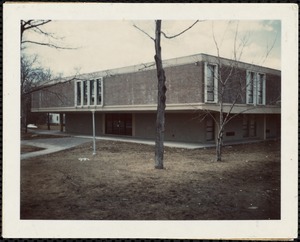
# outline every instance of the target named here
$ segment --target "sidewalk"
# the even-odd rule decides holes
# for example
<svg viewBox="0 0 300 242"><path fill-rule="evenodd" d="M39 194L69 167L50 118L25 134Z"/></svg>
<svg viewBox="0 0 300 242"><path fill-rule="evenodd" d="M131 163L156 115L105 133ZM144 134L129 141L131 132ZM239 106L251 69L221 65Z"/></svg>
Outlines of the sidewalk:
<svg viewBox="0 0 300 242"><path fill-rule="evenodd" d="M43 150L21 154L21 160L29 158L38 156L52 153L75 147L81 144L88 142L92 141L91 140L86 138L70 137L64 137L62 138L52 138L44 139L26 140L22 140L21 143L23 145L27 145L39 147L44 148L44 150Z"/></svg>
<svg viewBox="0 0 300 242"><path fill-rule="evenodd" d="M117 136L119 137L107 136L96 136L95 138L98 140L106 140L115 141L126 142L144 144L151 145L155 145L155 141L154 140L144 139L129 137L123 137ZM216 145L214 144L209 144L193 143L166 141L165 140L164 144L166 147L183 148L189 149L206 148L213 147ZM93 136L89 135L81 135L70 133L63 133L58 130L31 130L32 133L47 134L58 135L74 137L93 140Z"/></svg>
<svg viewBox="0 0 300 242"><path fill-rule="evenodd" d="M35 146L39 147L44 148L44 150L22 154L21 155L21 160L28 158L52 153L63 150L68 149L93 140L93 137L88 135L80 135L68 133L63 133L58 130L30 130L31 133L57 135L66 136L62 138L39 139L35 140L25 140L21 141L21 144ZM165 141L164 144L167 147L191 149L209 148L216 147L214 143L207 144L201 143L191 143L181 142ZM154 140L141 139L129 137L123 137L101 136L95 136L96 140L105 140L125 142L144 144L151 145L156 145ZM229 146L233 145L240 144L254 143L263 141L264 140L253 139L255 140L233 141L224 143L224 146Z"/></svg>

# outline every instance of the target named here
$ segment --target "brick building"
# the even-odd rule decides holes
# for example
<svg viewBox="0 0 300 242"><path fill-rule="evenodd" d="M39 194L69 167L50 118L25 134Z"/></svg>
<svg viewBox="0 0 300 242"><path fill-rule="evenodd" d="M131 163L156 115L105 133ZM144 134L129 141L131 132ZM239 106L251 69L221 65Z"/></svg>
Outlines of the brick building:
<svg viewBox="0 0 300 242"><path fill-rule="evenodd" d="M204 54L198 54L190 56L163 61L166 77L167 94L165 140L171 141L194 142L200 143L215 142L217 125L211 115L204 115L210 112L217 120L219 109L219 102L223 100L225 113L229 112L234 116L225 128L224 141L233 140L280 138L280 123L281 71ZM65 114L65 132L92 135L92 111L95 110L96 135L132 136L137 138L154 139L157 101L157 79L155 66L154 62L139 65L90 73L81 75L70 81L59 80L57 85L46 87L32 94L32 112L41 112ZM223 95L219 95L223 81L225 83ZM231 108L233 101L235 105Z"/></svg>

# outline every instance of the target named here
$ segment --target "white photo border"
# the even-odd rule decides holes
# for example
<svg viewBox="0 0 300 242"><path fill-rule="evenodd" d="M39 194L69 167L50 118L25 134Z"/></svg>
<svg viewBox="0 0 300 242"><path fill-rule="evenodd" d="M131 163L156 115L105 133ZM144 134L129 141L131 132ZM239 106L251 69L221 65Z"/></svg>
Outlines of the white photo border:
<svg viewBox="0 0 300 242"><path fill-rule="evenodd" d="M3 19L4 25L4 35L3 46L4 50L3 101L3 207L3 226L2 237L7 238L137 238L200 239L270 239L293 238L297 237L298 203L298 64L298 4L176 4L88 3L5 3ZM225 20L230 19L243 20L281 20L282 26L282 44L281 48L282 74L282 129L281 166L281 220L213 221L102 221L36 220L20 220L20 128L20 97L19 93L20 67L20 19L88 20L138 19L142 20L159 19L187 19Z"/></svg>

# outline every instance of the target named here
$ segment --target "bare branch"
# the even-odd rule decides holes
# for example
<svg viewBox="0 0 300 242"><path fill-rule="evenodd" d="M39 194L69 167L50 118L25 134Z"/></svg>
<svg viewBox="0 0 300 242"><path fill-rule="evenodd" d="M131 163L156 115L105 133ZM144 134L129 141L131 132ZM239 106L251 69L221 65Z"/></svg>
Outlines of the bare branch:
<svg viewBox="0 0 300 242"><path fill-rule="evenodd" d="M146 35L152 40L155 41L155 39L146 32L134 24L133 27L137 28L137 29Z"/></svg>
<svg viewBox="0 0 300 242"><path fill-rule="evenodd" d="M62 37L58 37L53 34L54 33L49 33L44 31L40 28L38 27L36 27L32 29L33 31L39 34L40 34L44 35L53 39L60 40L65 39Z"/></svg>
<svg viewBox="0 0 300 242"><path fill-rule="evenodd" d="M73 78L63 81L59 82L55 82L51 84L47 84L54 81L52 80L51 80L42 84L42 85L34 87L27 92L22 94L23 95L28 95L37 91L38 91L48 88L59 85L69 82L74 81L72 80L76 80L79 78L74 77Z"/></svg>
<svg viewBox="0 0 300 242"><path fill-rule="evenodd" d="M54 95L58 98L61 103L65 103L64 102L62 99L62 98L66 98L66 95L55 92L45 89L44 91Z"/></svg>
<svg viewBox="0 0 300 242"><path fill-rule="evenodd" d="M161 33L165 38L170 39L175 38L181 35L190 29L199 22L203 22L202 21L196 20L193 24L179 33L175 35L171 36L167 36L162 30Z"/></svg>
<svg viewBox="0 0 300 242"><path fill-rule="evenodd" d="M66 47L62 47L54 44L48 43L39 42L28 40L24 40L26 41L22 41L21 44L29 43L34 44L45 46L52 47L50 48L63 49L76 49L78 48Z"/></svg>
<svg viewBox="0 0 300 242"><path fill-rule="evenodd" d="M263 64L265 62L269 55L272 50L273 49L277 39L278 33L279 32L277 32L273 42L271 46L270 47L269 49L267 45L267 49L265 57L263 59L261 64Z"/></svg>
<svg viewBox="0 0 300 242"><path fill-rule="evenodd" d="M21 31L24 32L24 31L29 29L38 27L46 24L50 22L52 21L50 20L41 20L41 22L37 21L38 22L34 24L30 24L35 20L30 20L26 21L22 20L21 23Z"/></svg>
<svg viewBox="0 0 300 242"><path fill-rule="evenodd" d="M214 26L212 21L212 31L214 43L216 47L217 51L217 56L220 57L220 53L218 44L215 37L214 30Z"/></svg>
<svg viewBox="0 0 300 242"><path fill-rule="evenodd" d="M237 42L237 37L238 31L239 23L237 23L235 34L234 41L234 60L237 60L236 56L237 52L236 46Z"/></svg>

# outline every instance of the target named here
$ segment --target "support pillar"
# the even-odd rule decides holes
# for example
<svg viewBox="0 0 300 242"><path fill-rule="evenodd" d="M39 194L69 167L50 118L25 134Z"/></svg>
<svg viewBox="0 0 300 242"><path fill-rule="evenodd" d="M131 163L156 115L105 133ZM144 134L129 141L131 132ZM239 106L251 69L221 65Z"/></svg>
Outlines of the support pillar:
<svg viewBox="0 0 300 242"><path fill-rule="evenodd" d="M49 131L50 129L50 113L47 113L47 127Z"/></svg>
<svg viewBox="0 0 300 242"><path fill-rule="evenodd" d="M61 113L59 114L60 118L60 132L63 132L64 131L63 127L64 127L63 115L65 114Z"/></svg>
<svg viewBox="0 0 300 242"><path fill-rule="evenodd" d="M264 114L263 121L263 140L266 140L267 138L267 134L266 133L267 127L266 122L267 124L266 119L266 114Z"/></svg>
<svg viewBox="0 0 300 242"><path fill-rule="evenodd" d="M95 110L92 110L92 117L93 131L93 155L96 155L96 146L95 131Z"/></svg>

